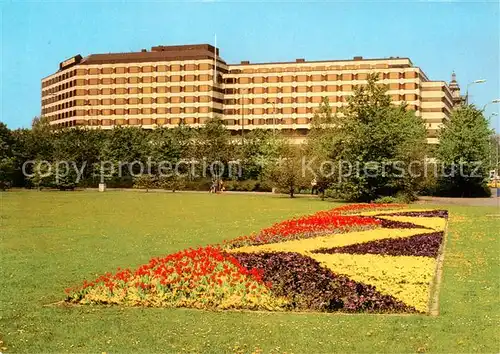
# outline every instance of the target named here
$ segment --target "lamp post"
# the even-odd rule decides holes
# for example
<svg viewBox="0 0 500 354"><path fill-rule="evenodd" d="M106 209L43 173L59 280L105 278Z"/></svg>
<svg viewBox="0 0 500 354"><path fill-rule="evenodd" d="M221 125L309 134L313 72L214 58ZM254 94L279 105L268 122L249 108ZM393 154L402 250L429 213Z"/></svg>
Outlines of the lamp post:
<svg viewBox="0 0 500 354"><path fill-rule="evenodd" d="M273 136L275 136L275 118L276 112L275 101L269 100L267 102L271 104L273 109L272 116L273 133Z"/></svg>
<svg viewBox="0 0 500 354"><path fill-rule="evenodd" d="M484 83L487 81L484 79L478 79L473 81L468 84L467 83L466 94L466 105L468 105L469 101L469 88L471 85Z"/></svg>
<svg viewBox="0 0 500 354"><path fill-rule="evenodd" d="M241 125L242 129L241 131L242 145L244 142L244 108L245 92L243 88L241 90Z"/></svg>
<svg viewBox="0 0 500 354"><path fill-rule="evenodd" d="M499 155L500 151L499 147L500 143L498 137L500 137L500 118L498 120L497 127L497 131L496 152L496 164L495 168L496 172L495 180L496 194L497 198L500 197L500 189L498 185L499 173L500 173L499 168ZM495 104L500 103L500 99L495 99L490 102L490 103ZM491 115L495 115L498 116L498 113L495 112ZM484 108L486 108L487 104L486 104Z"/></svg>

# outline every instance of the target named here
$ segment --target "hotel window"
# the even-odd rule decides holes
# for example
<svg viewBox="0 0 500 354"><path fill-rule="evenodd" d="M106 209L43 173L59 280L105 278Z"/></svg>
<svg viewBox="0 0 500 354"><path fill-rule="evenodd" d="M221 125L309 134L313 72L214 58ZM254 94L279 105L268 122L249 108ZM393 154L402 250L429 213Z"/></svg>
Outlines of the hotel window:
<svg viewBox="0 0 500 354"><path fill-rule="evenodd" d="M174 86L170 88L170 92L173 93L178 93L182 92L182 87L178 86Z"/></svg>
<svg viewBox="0 0 500 354"><path fill-rule="evenodd" d="M153 67L151 66L143 66L142 68L142 72L145 73L151 73L153 71Z"/></svg>
<svg viewBox="0 0 500 354"><path fill-rule="evenodd" d="M390 72L389 75L389 79L399 79L399 72Z"/></svg>
<svg viewBox="0 0 500 354"><path fill-rule="evenodd" d="M298 85L297 90L296 92L303 93L305 93L309 91L307 86L299 86Z"/></svg>
<svg viewBox="0 0 500 354"><path fill-rule="evenodd" d="M99 83L99 79L95 78L92 78L88 80L89 85L98 85Z"/></svg>
<svg viewBox="0 0 500 354"><path fill-rule="evenodd" d="M210 86L206 85L201 85L198 87L198 91L204 92L208 92L210 90Z"/></svg>
<svg viewBox="0 0 500 354"><path fill-rule="evenodd" d="M125 67L118 67L116 68L115 69L115 73L118 74L123 74L127 72L125 71L127 71Z"/></svg>
<svg viewBox="0 0 500 354"><path fill-rule="evenodd" d="M187 71L194 71L198 69L196 64L187 64L184 66L184 70Z"/></svg>
<svg viewBox="0 0 500 354"><path fill-rule="evenodd" d="M152 104L154 102L152 98L150 97L145 97L143 98L142 99L142 104Z"/></svg>
<svg viewBox="0 0 500 354"><path fill-rule="evenodd" d="M134 105L139 104L139 99L135 97L130 98L128 100L128 104Z"/></svg>
<svg viewBox="0 0 500 354"><path fill-rule="evenodd" d="M167 72L168 70L168 66L166 65L158 65L156 68L157 71L160 72Z"/></svg>
<svg viewBox="0 0 500 354"><path fill-rule="evenodd" d="M354 76L350 73L346 73L342 74L342 81L350 81L352 80L352 76Z"/></svg>
<svg viewBox="0 0 500 354"><path fill-rule="evenodd" d="M124 105L126 104L126 100L123 98L116 98L115 100L115 104L118 105Z"/></svg>
<svg viewBox="0 0 500 354"><path fill-rule="evenodd" d="M324 91L324 87L319 85L314 85L316 86L312 86L312 92L320 92Z"/></svg>
<svg viewBox="0 0 500 354"><path fill-rule="evenodd" d="M259 84L264 83L264 78L261 76L257 76L259 77L254 77L253 79L253 83L255 83Z"/></svg>
<svg viewBox="0 0 500 354"><path fill-rule="evenodd" d="M177 64L172 64L170 67L170 71L175 72L181 71L182 69L181 65Z"/></svg>
<svg viewBox="0 0 500 354"><path fill-rule="evenodd" d="M172 108L170 110L172 114L177 114L181 113L181 111L180 107L170 107Z"/></svg>
<svg viewBox="0 0 500 354"><path fill-rule="evenodd" d="M212 67L212 65L208 63L201 63L200 65L199 63L199 68L197 69L202 70L210 70Z"/></svg>
<svg viewBox="0 0 500 354"><path fill-rule="evenodd" d="M128 89L128 93L131 94L138 94L140 91L140 89L136 87L131 87Z"/></svg>
<svg viewBox="0 0 500 354"><path fill-rule="evenodd" d="M157 97L156 99L156 103L159 104L164 104L169 102L169 99L166 97Z"/></svg>
<svg viewBox="0 0 500 354"><path fill-rule="evenodd" d="M142 77L142 82L145 83L150 83L154 82L154 78L150 76L146 76Z"/></svg>
<svg viewBox="0 0 500 354"><path fill-rule="evenodd" d="M293 82L294 80L294 76L288 75L287 76L283 76L282 78L282 82L286 82L285 83L289 82Z"/></svg>
<svg viewBox="0 0 500 354"><path fill-rule="evenodd" d="M197 102L197 97L191 96L188 96L184 97L184 102L187 103L193 103Z"/></svg>
<svg viewBox="0 0 500 354"><path fill-rule="evenodd" d="M98 75L100 73L100 69L98 68L91 68L88 70L88 74L91 75Z"/></svg>
<svg viewBox="0 0 500 354"><path fill-rule="evenodd" d="M142 88L142 93L145 94L150 94L154 92L154 88L153 88L149 86L145 87Z"/></svg>
<svg viewBox="0 0 500 354"><path fill-rule="evenodd" d="M182 97L178 96L174 96L170 98L170 103L176 103L174 104L181 103L182 103Z"/></svg>
<svg viewBox="0 0 500 354"><path fill-rule="evenodd" d="M182 80L182 76L178 75L173 75L170 77L170 81L173 82L181 82Z"/></svg>
<svg viewBox="0 0 500 354"><path fill-rule="evenodd" d="M86 74L86 70L84 69L77 69L76 72L78 76L81 76Z"/></svg>
<svg viewBox="0 0 500 354"><path fill-rule="evenodd" d="M296 80L296 81L301 82L306 82L308 80L308 76L306 75L297 75Z"/></svg>
<svg viewBox="0 0 500 354"><path fill-rule="evenodd" d="M312 99L312 103L321 103L322 101L322 97L320 96L313 96Z"/></svg>
<svg viewBox="0 0 500 354"><path fill-rule="evenodd" d="M157 114L166 114L168 113L168 109L165 107L158 107L156 110Z"/></svg>
<svg viewBox="0 0 500 354"><path fill-rule="evenodd" d="M144 114L152 114L153 112L152 108L142 108L141 113Z"/></svg>
<svg viewBox="0 0 500 354"><path fill-rule="evenodd" d="M168 92L168 88L164 86L157 86L156 88L156 92L159 93L166 93Z"/></svg>
<svg viewBox="0 0 500 354"><path fill-rule="evenodd" d="M135 76L132 76L128 78L128 83L133 84L139 83L139 78Z"/></svg>
<svg viewBox="0 0 500 354"><path fill-rule="evenodd" d="M132 66L128 68L128 73L138 73L140 72L140 68L137 66Z"/></svg>
<svg viewBox="0 0 500 354"><path fill-rule="evenodd" d="M127 89L125 88L116 88L115 93L118 94L127 94Z"/></svg>
<svg viewBox="0 0 500 354"><path fill-rule="evenodd" d="M101 90L101 94L106 95L112 95L113 93L113 89L109 88L105 88Z"/></svg>
<svg viewBox="0 0 500 354"><path fill-rule="evenodd" d="M139 113L139 109L137 108L129 108L128 111L130 115L138 115Z"/></svg>
<svg viewBox="0 0 500 354"><path fill-rule="evenodd" d="M105 78L101 79L101 84L105 85L109 85L113 83L113 79L111 78Z"/></svg>
<svg viewBox="0 0 500 354"><path fill-rule="evenodd" d="M92 88L93 89L89 89L88 92L89 95L97 95L99 94L99 90L98 89Z"/></svg>
<svg viewBox="0 0 500 354"><path fill-rule="evenodd" d="M189 85L184 87L184 92L195 92L196 90L196 86L192 85Z"/></svg>
<svg viewBox="0 0 500 354"><path fill-rule="evenodd" d="M111 74L115 71L114 70L113 68L105 67L107 68L102 68L102 71L101 69L102 74Z"/></svg>
<svg viewBox="0 0 500 354"><path fill-rule="evenodd" d="M196 76L194 75L186 75L185 74L184 79L183 81L190 82L196 81Z"/></svg>

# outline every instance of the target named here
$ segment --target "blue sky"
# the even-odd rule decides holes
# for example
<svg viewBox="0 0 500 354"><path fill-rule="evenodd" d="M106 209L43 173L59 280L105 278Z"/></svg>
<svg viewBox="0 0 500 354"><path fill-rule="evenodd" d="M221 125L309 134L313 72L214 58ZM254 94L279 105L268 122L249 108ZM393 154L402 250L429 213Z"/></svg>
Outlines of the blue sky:
<svg viewBox="0 0 500 354"><path fill-rule="evenodd" d="M57 70L60 61L77 54L135 51L153 46L195 43L212 43L215 32L222 57L230 63L248 60L255 62L282 61L304 58L308 60L345 59L360 55L366 58L395 56L410 57L414 64L421 67L432 80L449 80L452 70L456 71L458 80L464 90L467 83L477 79L487 79L487 83L470 86L470 100L481 107L493 99L500 98L499 66L499 1L455 2L451 1L435 2L337 2L333 1L299 2L226 2L209 0L198 2L44 2L2 2L1 102L2 112L1 120L11 128L28 127L32 118L40 113L40 79ZM500 111L500 104L486 106L487 116ZM498 127L499 117L493 117L492 126Z"/></svg>

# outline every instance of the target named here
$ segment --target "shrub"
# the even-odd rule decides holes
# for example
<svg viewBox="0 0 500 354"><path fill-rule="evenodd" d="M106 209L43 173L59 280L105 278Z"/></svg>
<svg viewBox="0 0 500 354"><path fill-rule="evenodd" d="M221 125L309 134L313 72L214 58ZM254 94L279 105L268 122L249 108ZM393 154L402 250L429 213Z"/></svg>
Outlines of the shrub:
<svg viewBox="0 0 500 354"><path fill-rule="evenodd" d="M384 196L386 197L381 197L373 201L376 204L390 204L399 203L399 201L397 199L397 198L390 196Z"/></svg>
<svg viewBox="0 0 500 354"><path fill-rule="evenodd" d="M154 189L157 185L157 181L155 176L147 174L143 174L136 177L134 177L134 188L141 189L146 189L146 193L149 189Z"/></svg>
<svg viewBox="0 0 500 354"><path fill-rule="evenodd" d="M181 190L186 187L185 186L185 179L181 176L171 175L173 176L163 176L159 177L158 182L158 187L163 189L170 190L173 192L180 190Z"/></svg>

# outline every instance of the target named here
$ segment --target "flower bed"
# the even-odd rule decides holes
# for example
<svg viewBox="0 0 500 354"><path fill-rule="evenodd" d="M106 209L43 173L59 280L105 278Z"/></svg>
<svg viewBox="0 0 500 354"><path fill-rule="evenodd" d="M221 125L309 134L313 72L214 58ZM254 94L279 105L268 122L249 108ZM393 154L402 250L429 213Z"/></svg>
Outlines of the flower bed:
<svg viewBox="0 0 500 354"><path fill-rule="evenodd" d="M230 248L252 245L258 245L267 244L291 240L316 237L322 235L343 233L362 230L372 229L380 226L381 221L373 217L347 216L341 214L335 209L328 211L321 211L315 214L289 220L282 221L262 230L258 233L247 236L242 236L229 241L225 241L225 245Z"/></svg>
<svg viewBox="0 0 500 354"><path fill-rule="evenodd" d="M442 247L447 211L410 211L392 210L401 206L373 204L356 204L280 222L253 235L238 238L221 245L183 251L154 259L135 270L120 270L114 274L109 273L73 289L67 289L67 301L80 304L118 304L131 306L182 307L225 309L327 311L394 313L426 312L438 254Z"/></svg>

